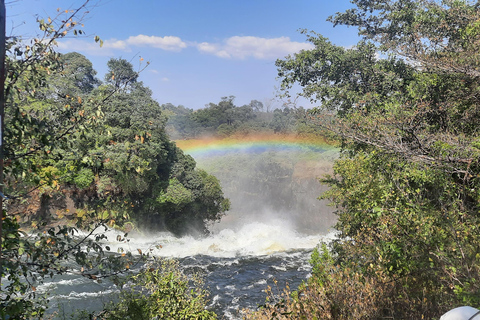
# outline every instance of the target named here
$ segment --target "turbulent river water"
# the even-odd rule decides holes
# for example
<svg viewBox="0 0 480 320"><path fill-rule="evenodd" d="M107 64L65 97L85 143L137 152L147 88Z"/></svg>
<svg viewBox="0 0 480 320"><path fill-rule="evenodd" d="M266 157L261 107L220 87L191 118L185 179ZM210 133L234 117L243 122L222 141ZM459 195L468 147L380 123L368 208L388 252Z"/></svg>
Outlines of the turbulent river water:
<svg viewBox="0 0 480 320"><path fill-rule="evenodd" d="M187 272L196 272L204 275L206 285L210 292L210 306L218 314L220 319L239 319L243 308L254 309L265 301L266 296L265 289L269 285L280 290L287 284L293 289L308 277L311 268L308 262L312 249L322 240L327 240L333 235L304 235L288 229L283 221L272 221L268 224L254 222L245 224L237 229L224 229L204 239L184 238L176 238L164 233L142 237L133 237L127 246L133 251L139 248L146 250L152 247L153 255L178 258L182 267ZM61 316L66 318L76 309L99 310L119 291L115 285L107 281L99 283L73 275L65 275L56 277L36 290L52 293L50 299ZM113 231L108 238L115 239ZM109 246L113 247L119 243L112 242Z"/></svg>
<svg viewBox="0 0 480 320"><path fill-rule="evenodd" d="M208 147L201 147L201 154L192 153L199 166L218 176L226 195L232 200L232 210L220 222L211 226L211 235L204 238L184 237L179 239L167 233L131 235L129 243L118 244L115 231L108 231L109 246L115 251L115 245L135 252L138 248L145 252L149 249L154 256L176 258L187 273L196 272L203 275L210 294L210 308L216 311L220 319L241 319L241 309L255 309L265 302L267 286L271 286L274 292L283 290L287 283L291 289L296 289L301 282L306 280L311 270L309 261L312 250L322 241L329 241L334 235L330 229L334 221L331 209L316 199L323 189L316 179L331 170L332 160L336 154L322 147L295 148L273 147L262 145L261 151L251 152L259 142L254 142L247 146L243 146L241 152L231 151L219 153L217 146L215 158L204 152ZM101 310L102 306L118 293L117 286L107 281L98 283L71 274L56 277L36 290L40 292L49 292L52 305L61 318L67 318L76 309Z"/></svg>

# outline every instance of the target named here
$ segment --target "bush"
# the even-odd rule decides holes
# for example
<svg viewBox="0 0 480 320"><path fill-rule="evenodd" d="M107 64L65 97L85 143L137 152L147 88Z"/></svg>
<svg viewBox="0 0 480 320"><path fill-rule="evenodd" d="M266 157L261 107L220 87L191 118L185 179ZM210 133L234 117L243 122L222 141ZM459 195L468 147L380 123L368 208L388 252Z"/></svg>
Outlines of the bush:
<svg viewBox="0 0 480 320"><path fill-rule="evenodd" d="M203 287L203 280L197 275L192 275L188 276L181 271L177 261L173 260L162 260L153 262L145 267L138 275L133 276L128 283L134 285L121 293L120 301L107 306L102 314L102 318L111 320L144 319L180 319L184 320L193 319L203 320L218 319L215 313L206 309L208 293Z"/></svg>
<svg viewBox="0 0 480 320"><path fill-rule="evenodd" d="M279 294L274 294L270 287L267 291L267 304L257 311L247 315L246 319L252 320L269 319L335 319L339 320L346 319L375 319L382 318L385 309L388 305L388 294L394 285L382 283L384 277L379 271L375 276L367 277L354 268L342 268L335 264L334 260L326 245L322 245L321 250L315 249L310 262L312 266L312 277L308 279L307 283L302 284L297 291L291 292L288 287Z"/></svg>
<svg viewBox="0 0 480 320"><path fill-rule="evenodd" d="M94 181L95 177L94 173L90 169L86 168L82 168L78 173L74 179L74 182L77 188L82 189L88 188L92 183Z"/></svg>

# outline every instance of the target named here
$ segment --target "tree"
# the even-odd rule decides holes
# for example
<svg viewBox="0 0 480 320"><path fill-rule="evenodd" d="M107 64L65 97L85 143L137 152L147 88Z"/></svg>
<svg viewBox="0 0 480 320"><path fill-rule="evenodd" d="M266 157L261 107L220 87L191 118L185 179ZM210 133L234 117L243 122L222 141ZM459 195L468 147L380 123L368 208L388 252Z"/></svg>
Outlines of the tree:
<svg viewBox="0 0 480 320"><path fill-rule="evenodd" d="M283 108L285 109L275 109L273 113L273 118L270 124L270 126L274 131L274 133L283 133L283 134L288 132L291 131L293 123L292 123L294 120L292 116L291 109L287 108Z"/></svg>
<svg viewBox="0 0 480 320"><path fill-rule="evenodd" d="M218 181L202 171L197 169L195 161L190 157L183 154L167 136L165 128L166 120L161 107L151 96L152 92L139 81L124 83L130 88L121 91L111 98L102 108L102 121L96 129L89 137L89 143L82 148L81 158L100 180L108 181L109 186L108 191L92 184L91 188L96 192L91 192L90 206L96 207L101 203L115 211L123 212L137 222L140 227L153 230L166 229L177 234L188 233L187 225L196 227L200 233L206 232L206 222L218 220L228 208L228 200L224 198ZM131 64L121 59L112 59L108 65L115 68L122 66L122 74L135 75ZM101 98L117 88L117 83L108 83L91 93ZM106 199L117 199L112 203L105 204ZM130 203L126 208L122 203ZM106 74L113 74L112 69Z"/></svg>
<svg viewBox="0 0 480 320"><path fill-rule="evenodd" d="M197 275L187 275L182 272L177 262L172 260L156 261L151 263L138 274L133 277L129 284L131 288L122 290L120 302L116 303L110 303L107 307L97 318L113 320L120 319L152 319L156 318L165 319L179 319L186 320L193 319L212 320L217 319L216 314L206 308L208 294L203 288L203 283L201 278Z"/></svg>
<svg viewBox="0 0 480 320"><path fill-rule="evenodd" d="M254 112L259 112L263 111L264 107L263 103L257 100L252 100L249 105Z"/></svg>
<svg viewBox="0 0 480 320"><path fill-rule="evenodd" d="M138 77L138 73L133 70L133 65L125 59L110 59L107 64L109 71L105 76L105 82L112 84L115 88L124 87L128 87L128 85L136 82Z"/></svg>
<svg viewBox="0 0 480 320"><path fill-rule="evenodd" d="M238 106L234 105L234 96L222 97L218 104L210 103L203 108L195 111L186 109L182 106L177 107L169 106L164 106L168 111L172 113L168 118L168 126L171 137L182 138L197 137L203 135L210 135L215 134L222 137L227 137L236 134L243 134L251 132L262 131L268 130L266 122L270 120L270 116L262 117L265 114L260 110L264 107L262 103L254 100L248 105Z"/></svg>
<svg viewBox="0 0 480 320"><path fill-rule="evenodd" d="M84 225L79 213L77 217L77 226L84 226L88 236L79 237L76 227L63 225L56 228L46 228L44 232L27 234L21 230L15 215L11 210L13 202L30 196L34 191L43 188L56 188L56 183L45 164L60 158L60 151L73 136L91 123L92 118L83 114L84 102L80 96L67 96L63 90L47 92L46 88L51 74L61 72L61 56L53 50L54 42L70 33L79 34L83 33L77 20L87 8L88 0L79 9L63 11L55 18L37 21L44 35L25 43L18 38L10 38L7 43L5 93L6 98L4 144L5 164L5 179L4 192L8 195L6 201L8 210L3 210L1 266L1 276L4 280L2 288L0 314L2 318L41 318L45 308L45 303L36 293L36 286L46 277L67 272L74 266L78 266L79 275L99 279L105 275L125 269L125 265L133 264L131 253L122 256L109 256L104 253L110 249L99 244L105 236L101 234L92 238L94 231L105 224L105 218L90 219L91 225ZM90 253L84 250L85 245Z"/></svg>
<svg viewBox="0 0 480 320"><path fill-rule="evenodd" d="M337 207L339 238L332 247L334 261L331 269L344 275L343 281L363 281L372 285L363 288L382 293L372 298L375 305L365 306L363 318L393 317L398 318L437 318L447 310L459 305L478 303L480 261L476 249L480 244L477 227L480 222L477 206L480 202L478 130L479 110L478 79L479 7L467 1L354 1L355 8L331 17L332 23L358 27L362 39L355 47L347 49L334 45L321 35L304 32L316 48L277 61L283 90L288 90L296 82L303 87L302 95L322 104L311 112L317 125L336 134L342 145L341 158L335 163L335 176L323 179L332 189L323 196L330 198ZM353 311L347 310L346 297L331 295L341 283L326 270L310 281L312 290L323 296L324 311L339 318L353 318Z"/></svg>
<svg viewBox="0 0 480 320"><path fill-rule="evenodd" d="M193 110L185 107L181 105L177 107L169 103L161 106L164 114L168 119L166 130L168 134L171 139L184 139L195 138L196 134L199 129L198 124L193 121L192 116Z"/></svg>
<svg viewBox="0 0 480 320"><path fill-rule="evenodd" d="M217 127L223 124L231 126L234 120L234 112L235 106L233 103L234 99L233 95L229 97L222 97L220 102L218 104L210 103L206 108L197 110L192 113L192 120L199 124L205 129L212 132L216 130Z"/></svg>
<svg viewBox="0 0 480 320"><path fill-rule="evenodd" d="M84 56L76 52L72 52L60 56L61 70L58 81L62 83L57 86L64 88L68 88L69 92L66 92L65 95L76 96L83 93L83 94L91 92L95 88L100 85L100 81L95 77L96 73L91 62ZM65 82L69 84L67 86Z"/></svg>
<svg viewBox="0 0 480 320"><path fill-rule="evenodd" d="M54 51L54 42L71 33L83 34L77 18L87 11L88 0L79 9L60 11L57 17L37 21L44 35L27 43L18 38L10 38L7 44L7 75L5 88L6 104L4 145L6 158L4 191L8 210L4 210L1 261L2 291L0 295L0 317L20 319L42 318L47 304L45 298L36 294L36 287L47 277L69 272L95 280L118 275L146 259L148 254L140 252L135 256L129 251L112 254L109 246L102 243L106 236L103 231L112 226L122 227L124 222L160 213L153 199L161 193L179 186L174 175L198 175L201 181L185 189L193 194L190 204L198 209L190 218L203 228L208 219L218 219L228 208L228 200L224 198L218 182L211 176L195 169L195 162L191 158L187 167L178 164L185 156L167 137L165 131L165 119L157 102L151 98L151 91L137 80L138 74L129 63L121 59L111 59L108 83L102 84L96 78L91 62L82 55L75 53L61 55ZM76 202L72 213L62 207L48 215L50 199L69 197ZM27 208L44 215L40 217L27 214ZM188 212L181 211L181 220L188 221ZM171 200L178 202L185 198L181 197ZM160 212L163 218L169 212ZM180 183L187 183L177 177ZM68 216L68 222L61 219ZM124 241L126 236L116 240Z"/></svg>

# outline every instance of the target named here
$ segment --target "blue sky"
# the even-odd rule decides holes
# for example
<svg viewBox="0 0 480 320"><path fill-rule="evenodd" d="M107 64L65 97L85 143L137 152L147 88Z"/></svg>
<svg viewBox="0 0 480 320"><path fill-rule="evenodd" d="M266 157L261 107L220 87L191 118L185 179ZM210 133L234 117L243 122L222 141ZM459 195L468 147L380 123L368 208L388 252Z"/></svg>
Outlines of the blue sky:
<svg viewBox="0 0 480 320"><path fill-rule="evenodd" d="M235 104L240 106L254 99L264 102L275 98L275 89L278 85L275 60L311 46L298 30L303 28L315 31L329 38L335 44L348 47L358 42L356 29L341 26L335 27L326 20L328 16L352 7L348 0L140 0L90 0L89 13L83 21L87 36L62 40L59 44L59 52L78 51L92 61L101 80L106 72L106 63L111 57L128 59L138 69L140 57L151 63L139 78L153 91L154 98L160 103L171 103L195 109L201 108L211 102L217 103L224 96L236 96ZM77 8L84 0L6 0L7 18L7 33L28 38L37 34L36 15L43 18L54 17L59 7L63 10ZM105 42L101 49L93 40L96 34ZM306 102L300 101L300 105L309 106ZM273 102L274 107L281 102Z"/></svg>

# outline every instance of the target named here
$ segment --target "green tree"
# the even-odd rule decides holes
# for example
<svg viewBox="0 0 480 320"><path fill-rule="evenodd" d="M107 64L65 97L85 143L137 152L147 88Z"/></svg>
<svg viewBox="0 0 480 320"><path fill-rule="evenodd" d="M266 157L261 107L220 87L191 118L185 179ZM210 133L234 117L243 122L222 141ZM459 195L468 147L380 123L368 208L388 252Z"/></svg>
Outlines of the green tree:
<svg viewBox="0 0 480 320"><path fill-rule="evenodd" d="M234 112L235 106L233 102L235 97L231 96L229 97L222 97L221 101L217 104L211 103L205 108L197 110L192 113L192 119L202 127L206 133L211 133L215 132L218 127L223 124L231 126L234 121Z"/></svg>
<svg viewBox="0 0 480 320"><path fill-rule="evenodd" d="M162 105L162 111L168 119L167 123L166 128L167 133L171 139L188 139L196 137L197 133L200 129L198 124L192 120L192 116L193 110L185 107L181 105L177 107L169 103Z"/></svg>
<svg viewBox="0 0 480 320"><path fill-rule="evenodd" d="M58 17L38 21L43 35L26 43L18 38L11 38L7 44L7 75L5 91L7 101L5 121L5 189L7 208L4 212L1 255L0 259L2 283L0 299L0 317L20 319L42 318L47 304L46 297L37 294L36 287L46 278L69 271L96 281L126 271L148 257L144 254L133 256L131 252L112 254L109 246L101 243L106 237L103 230L130 220L150 220L161 226L159 220L144 218L153 216L164 218L169 213L159 211L160 205L153 200L163 192L178 189L181 193L172 192L169 201L178 204L191 200L189 204L197 209L190 219L203 228L208 219L218 219L229 206L215 178L202 171L196 171L194 159L188 159L188 167L181 161L187 157L167 138L165 131L165 119L157 102L151 98L151 91L138 81L138 72L134 71L131 64L121 59L111 59L108 80L104 85L97 80L91 62L82 55L75 53L60 55L53 48L56 41L70 34L84 34L77 18L87 11L87 0L78 10L59 11ZM75 211L67 214L66 210L53 211L53 216L48 214L51 199L69 197L75 201ZM183 221L189 221L190 211L177 212ZM191 186L186 183L184 176L193 176ZM29 209L43 216L28 214ZM183 230L179 224L173 231ZM53 220L67 216L68 220ZM48 222L56 222L53 228Z"/></svg>
<svg viewBox="0 0 480 320"><path fill-rule="evenodd" d="M96 77L96 72L93 68L93 64L84 56L76 52L72 52L60 56L61 70L58 74L58 81L62 83L57 83L58 89L69 90L63 94L65 95L76 96L83 93L89 93L101 83Z"/></svg>
<svg viewBox="0 0 480 320"><path fill-rule="evenodd" d="M269 131L264 120L257 119L263 107L262 103L254 100L248 105L238 106L235 105L233 95L228 97L222 97L218 104L212 103L208 104L205 108L193 111L180 106L176 108L171 106L168 107L172 114L168 117L171 134L176 135L181 134L178 138L198 137L202 135L210 135L215 134L222 137L226 137L238 133L243 134L252 131Z"/></svg>
<svg viewBox="0 0 480 320"><path fill-rule="evenodd" d="M95 88L84 96L84 100L102 102L101 109L96 108L96 103L86 104L81 111L82 115L94 115L99 117L89 126L89 131L84 130L74 135L68 146L61 150L61 159L45 163L50 176L63 186L58 191L52 190L52 194L68 191L80 209L94 212L99 211L109 219L109 224L120 226L124 219L129 219L140 228L148 228L152 230L166 229L177 234L185 233L197 228L200 233L207 232L206 224L210 221L219 219L228 208L228 200L224 198L218 181L204 172L197 170L195 162L192 158L183 154L167 136L165 128L166 120L161 107L151 96L153 92L136 79L123 81L120 87L115 83L106 83ZM118 69L123 68L122 74L136 75L132 65L120 59L112 59L110 65ZM86 60L84 69L91 64Z"/></svg>
<svg viewBox="0 0 480 320"><path fill-rule="evenodd" d="M122 87L127 88L129 84L137 83L136 82L139 76L138 72L135 72L131 63L124 59L110 59L107 64L109 71L105 76L105 81L110 84L117 88Z"/></svg>
<svg viewBox="0 0 480 320"><path fill-rule="evenodd" d="M323 196L331 199L337 207L339 238L333 246L334 269L343 274L343 281L365 281L364 294L369 297L371 290L383 293L373 299L374 305L365 306L361 318L437 318L447 310L459 305L479 305L480 261L478 254L480 239L477 229L480 219L478 212L480 201L478 131L478 48L480 11L477 5L467 1L354 1L355 8L329 18L333 23L358 27L362 39L355 47L347 49L334 45L319 34L303 32L316 47L276 62L286 93L295 82L304 88L302 95L322 104L312 111L317 125L336 134L342 145L341 158L335 163L335 175L324 180L332 189ZM317 282L319 274L308 283L319 298L326 313L340 318L356 318L354 310L348 311L347 297L324 294L335 291L341 284L337 278L322 274L324 281Z"/></svg>
<svg viewBox="0 0 480 320"><path fill-rule="evenodd" d="M224 198L218 180L207 184L213 177L196 169L195 161L190 157L183 154L167 136L165 128L166 120L161 107L151 96L152 92L139 81L133 81L128 84L129 89L116 94L103 108L103 121L99 129L102 134L96 132L92 137L91 146L96 146L92 154L90 147L84 151L94 156L89 163L94 163L93 158L100 154L102 160L98 167L92 167L98 174L100 178L108 178L120 200L114 203L131 203L129 215L142 226L149 226L149 228L166 228L174 233L181 234L187 232L187 226L198 228L200 232L206 232L206 222L218 220L228 208L228 200ZM135 74L126 61L121 62L117 61L109 66L123 66L122 74ZM98 89L99 96L107 94L116 88L116 84L108 84ZM91 199L95 202L104 200L105 196L97 194Z"/></svg>
<svg viewBox="0 0 480 320"><path fill-rule="evenodd" d="M95 231L104 225L104 218L90 219L91 224L85 225L82 218L84 214L79 212L72 224L43 229L43 233L34 229L29 235L20 229L18 220L12 209L16 201L30 201L29 197L38 190L48 188L55 188L54 168L48 166L51 162L62 158L62 148L66 147L71 139L91 124L93 119L82 112L86 102L79 96L70 96L68 90L47 90L50 85L55 86L53 74L61 76L62 70L62 60L60 55L53 50L54 42L70 33L83 34L77 19L86 11L88 0L79 9L63 11L55 18L46 20L37 20L43 35L26 43L17 38L10 38L7 44L5 94L6 98L4 143L5 151L5 192L8 196L5 202L9 211L4 210L1 261L2 293L0 299L0 317L20 319L41 318L46 308L45 298L36 293L36 287L46 277L79 269L79 275L96 279L125 269L125 265L133 264L136 259L129 253L119 257L104 254L110 249L98 243L106 237L102 234L93 237ZM80 236L76 229L81 226L86 232L87 236Z"/></svg>
<svg viewBox="0 0 480 320"><path fill-rule="evenodd" d="M168 229L178 234L181 234L194 231L203 233L207 232L206 226L206 222L219 220L229 208L230 204L229 200L224 198L219 181L213 176L202 170L194 170L195 162L193 158L177 149L177 160L170 173L171 178L167 187L159 192L155 199L155 206L157 211L149 217L144 217L151 223L157 221L163 221Z"/></svg>
<svg viewBox="0 0 480 320"><path fill-rule="evenodd" d="M281 133L286 134L284 133L292 132L295 121L293 109L286 107L282 109L275 109L273 113L273 117L270 123L270 127L273 129L274 133Z"/></svg>

